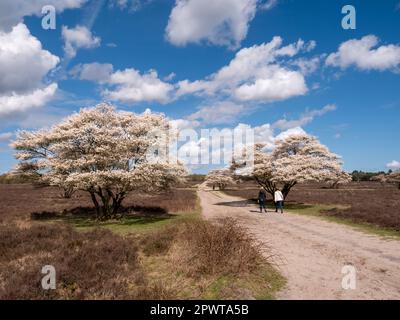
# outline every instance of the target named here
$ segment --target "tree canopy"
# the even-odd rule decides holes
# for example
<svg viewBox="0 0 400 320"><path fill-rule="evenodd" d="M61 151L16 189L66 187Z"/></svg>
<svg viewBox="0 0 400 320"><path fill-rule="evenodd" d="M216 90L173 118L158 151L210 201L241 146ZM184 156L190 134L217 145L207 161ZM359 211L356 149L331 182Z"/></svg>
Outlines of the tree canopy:
<svg viewBox="0 0 400 320"><path fill-rule="evenodd" d="M222 169L218 169L210 171L205 180L207 185L210 185L214 187L217 186L220 190L224 190L228 185L232 185L236 183L235 182L232 176L232 171L228 168L224 168Z"/></svg>
<svg viewBox="0 0 400 320"><path fill-rule="evenodd" d="M104 103L91 108L82 109L48 130L41 130L33 132L23 131L19 132L13 147L17 150L16 158L20 160L17 170L38 175L51 185L82 190L89 192L96 209L97 215L101 218L108 218L116 215L125 197L130 191L153 192L166 189L185 175L185 169L178 163L170 163L167 157L159 156L159 149L167 147L163 138L163 133L168 134L169 124L165 116L148 112L141 114L135 114L127 112L117 112L113 106Z"/></svg>
<svg viewBox="0 0 400 320"><path fill-rule="evenodd" d="M280 187L285 199L293 186L300 182L321 182L328 183L334 186L340 183L350 182L351 178L350 175L343 171L341 158L337 155L331 152L314 137L304 134L297 134L275 141L275 147L272 152L265 152L262 144L255 145L254 160L254 166L250 174L266 191L272 194Z"/></svg>

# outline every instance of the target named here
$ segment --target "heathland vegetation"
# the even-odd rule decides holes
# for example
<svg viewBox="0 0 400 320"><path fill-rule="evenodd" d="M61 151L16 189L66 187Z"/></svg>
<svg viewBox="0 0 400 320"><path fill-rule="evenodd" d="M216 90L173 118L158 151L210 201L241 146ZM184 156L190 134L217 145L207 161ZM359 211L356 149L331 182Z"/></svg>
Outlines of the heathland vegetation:
<svg viewBox="0 0 400 320"><path fill-rule="evenodd" d="M256 145L254 150L254 165L250 170L246 161L233 161L229 168L215 170L206 175L188 175L184 167L180 162L164 156L169 153L165 148L171 141L164 141L164 133L171 130L168 120L162 114L144 113L140 115L117 112L111 105L101 104L94 108L84 109L49 129L33 132L21 131L13 144L19 164L13 172L0 177L0 280L0 299L209 299L271 299L285 282L271 258L272 254L264 248L240 225L230 219L210 222L202 220L196 187L203 182L230 194L250 199L256 196L261 185L271 195L279 188L284 193L286 207L295 212L316 215L363 225L369 225L396 233L400 232L399 191L393 184L398 183L398 173L372 175L374 182L351 182L351 176L343 171L340 157L331 152L315 138L307 135L297 135L278 140L273 151L266 151L263 145ZM57 289L49 291L41 290L41 268L45 265L53 265L57 271ZM360 174L353 173L353 180L359 181Z"/></svg>
<svg viewBox="0 0 400 320"><path fill-rule="evenodd" d="M60 193L61 189L56 187L35 187L29 184L16 184L0 185L0 272L1 276L0 299L209 299L239 299L248 298L271 299L284 284L284 280L275 269L272 262L264 257L256 241L247 235L246 231L231 220L224 220L214 225L200 218L195 182L189 180L187 184L160 194L132 194L125 199L123 208L126 212L123 217L106 221L98 221L89 195L84 192L75 192L70 199L63 198ZM41 268L49 263L57 269L57 289L48 291L41 289L40 282L42 277Z"/></svg>

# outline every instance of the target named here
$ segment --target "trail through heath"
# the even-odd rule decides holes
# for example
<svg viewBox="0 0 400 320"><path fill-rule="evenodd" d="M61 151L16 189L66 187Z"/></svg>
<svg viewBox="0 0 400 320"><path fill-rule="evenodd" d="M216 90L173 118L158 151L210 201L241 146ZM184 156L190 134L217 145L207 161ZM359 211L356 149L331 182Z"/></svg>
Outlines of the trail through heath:
<svg viewBox="0 0 400 320"><path fill-rule="evenodd" d="M317 217L309 217L292 213L278 214L274 212L260 213L257 206L243 199L230 196L218 191L213 191L201 184L198 192L201 202L203 218L210 220L228 217L234 218L254 236L262 245L264 254L268 256L272 255L279 269L287 279L287 287L279 293L278 299L400 299L400 241L395 239L388 239L362 232L349 226L323 220ZM351 288L353 283L349 277L355 269L355 289Z"/></svg>

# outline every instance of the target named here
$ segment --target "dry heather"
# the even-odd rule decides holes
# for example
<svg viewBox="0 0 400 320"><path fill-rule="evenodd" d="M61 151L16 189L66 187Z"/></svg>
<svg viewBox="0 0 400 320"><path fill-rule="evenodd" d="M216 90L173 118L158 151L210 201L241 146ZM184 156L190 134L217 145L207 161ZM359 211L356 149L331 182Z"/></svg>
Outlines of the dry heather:
<svg viewBox="0 0 400 320"><path fill-rule="evenodd" d="M255 274L270 264L262 256L258 247L245 231L231 220L225 220L217 225L195 220L190 222L180 222L151 233L134 236L123 237L104 229L95 229L89 232L78 232L64 224L48 223L36 223L28 228L21 228L14 224L0 225L0 299L171 299L182 298L180 283L192 283L190 290L199 294L206 289L196 287L199 280L207 279L209 284L225 275L234 279ZM57 290L42 290L41 285L41 268L45 265L52 265L56 268ZM161 273L161 277L153 277L151 270L146 269L146 262L157 256L156 272ZM268 282L261 278L265 290L271 291ZM178 283L174 278L176 273L182 274ZM276 276L271 267L270 272Z"/></svg>
<svg viewBox="0 0 400 320"><path fill-rule="evenodd" d="M146 295L149 295L145 275L139 264L137 248L129 238L123 238L107 230L100 229L85 233L79 233L71 228L63 225L51 224L47 225L35 225L27 229L20 229L14 225L6 226L0 226L0 272L1 276L0 299L107 299L130 298L141 298L141 290L133 291L129 289L132 285L138 288L146 288ZM45 265L52 265L56 268L57 282L57 290L42 290L41 285L41 268Z"/></svg>
<svg viewBox="0 0 400 320"><path fill-rule="evenodd" d="M236 275L250 273L257 269L262 261L264 261L259 247L254 240L249 236L247 232L232 219L223 219L217 225L202 221L198 221L194 223L187 223L179 230L177 246L179 251L183 253L179 256L183 260L180 265L185 266L189 275L196 277L203 275Z"/></svg>
<svg viewBox="0 0 400 320"><path fill-rule="evenodd" d="M88 228L87 232L79 232L65 222L55 222L50 218L67 214L79 216L94 214L90 200L85 193L75 193L71 199L62 199L59 189L51 187L38 188L30 185L10 185L0 185L0 299L158 299L215 298L272 297L274 292L282 285L282 278L262 256L257 245L245 232L231 220L222 221L217 225L194 218L179 221L141 233L122 236L105 229ZM124 203L125 212L139 215L145 219L149 216L177 212L194 212L197 208L196 190L189 188L179 188L167 193L155 195L131 194ZM41 289L42 269L43 265L52 265L56 268L57 290L46 291ZM220 281L227 278L232 279L222 285Z"/></svg>

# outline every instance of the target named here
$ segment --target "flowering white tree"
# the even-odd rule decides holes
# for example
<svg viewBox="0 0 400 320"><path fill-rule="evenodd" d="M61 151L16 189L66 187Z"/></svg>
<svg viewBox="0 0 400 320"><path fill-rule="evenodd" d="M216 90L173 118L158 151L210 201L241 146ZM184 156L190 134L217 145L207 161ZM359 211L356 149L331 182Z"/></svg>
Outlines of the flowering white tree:
<svg viewBox="0 0 400 320"><path fill-rule="evenodd" d="M396 171L388 174L380 174L371 178L372 181L377 181L381 183L382 185L385 183L393 183L397 185L400 190L400 171Z"/></svg>
<svg viewBox="0 0 400 320"><path fill-rule="evenodd" d="M388 175L384 173L380 174L379 174L372 177L369 179L372 181L380 182L383 185L388 182Z"/></svg>
<svg viewBox="0 0 400 320"><path fill-rule="evenodd" d="M236 184L232 176L232 171L226 168L222 169L218 169L210 171L207 175L205 180L206 184L213 187L213 188L217 185L220 190L224 190L228 185Z"/></svg>
<svg viewBox="0 0 400 320"><path fill-rule="evenodd" d="M395 171L397 172L393 172L388 175L388 181L389 183L393 183L397 184L399 190L400 188L400 171Z"/></svg>
<svg viewBox="0 0 400 320"><path fill-rule="evenodd" d="M103 219L114 217L128 193L132 191L147 192L154 192L168 188L184 176L185 170L181 165L169 162L166 157L156 156L161 145L166 146L161 133L166 133L169 129L169 123L163 115L148 112L140 115L126 112L118 112L109 104L100 104L93 108L82 109L79 113L74 114L49 130L41 130L34 132L20 131L13 146L17 151L16 158L20 160L19 170L39 173L42 180L56 186L89 192L97 213L98 218Z"/></svg>
<svg viewBox="0 0 400 320"><path fill-rule="evenodd" d="M280 185L285 199L293 186L300 182L314 181L328 183L333 186L351 181L351 176L342 170L342 163L340 157L331 152L314 137L303 134L298 134L289 136L284 139L278 140L273 151L269 153L263 151L263 145L259 144L255 146L254 159L254 166L251 174L259 185L272 195Z"/></svg>

